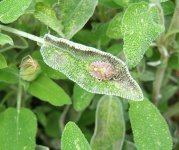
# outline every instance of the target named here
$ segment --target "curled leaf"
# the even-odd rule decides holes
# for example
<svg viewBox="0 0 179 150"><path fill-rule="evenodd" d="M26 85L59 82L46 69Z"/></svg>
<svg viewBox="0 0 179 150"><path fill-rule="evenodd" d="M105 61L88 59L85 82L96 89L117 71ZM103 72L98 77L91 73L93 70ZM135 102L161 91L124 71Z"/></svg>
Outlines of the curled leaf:
<svg viewBox="0 0 179 150"><path fill-rule="evenodd" d="M80 86L86 90L92 93L121 96L121 97L126 98L132 100L143 100L143 95L141 90L139 86L136 82L131 76L124 62L112 55L108 53L103 52L97 49L79 44L70 41L62 38L57 38L51 35L46 34L44 38L44 42L40 50L45 63L54 69L64 73L67 77L75 82ZM100 78L91 74L91 65L95 62L101 62L111 64L107 66L112 66L112 68L115 73L110 73L111 69L106 68L106 65L100 68L96 63L97 68L93 68L94 70L99 71L98 74ZM110 78L104 77L105 75L110 75ZM103 76L104 78L101 78Z"/></svg>

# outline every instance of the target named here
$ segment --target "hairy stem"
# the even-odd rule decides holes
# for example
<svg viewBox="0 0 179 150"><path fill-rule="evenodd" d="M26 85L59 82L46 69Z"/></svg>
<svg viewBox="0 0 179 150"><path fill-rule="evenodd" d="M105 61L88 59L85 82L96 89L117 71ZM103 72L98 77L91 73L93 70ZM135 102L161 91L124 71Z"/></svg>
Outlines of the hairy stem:
<svg viewBox="0 0 179 150"><path fill-rule="evenodd" d="M65 124L65 118L69 110L70 106L69 105L65 107L59 121L59 125L62 132L63 131Z"/></svg>
<svg viewBox="0 0 179 150"><path fill-rule="evenodd" d="M17 111L19 114L21 105L22 93L22 87L20 79L19 80L18 90L17 97Z"/></svg>
<svg viewBox="0 0 179 150"><path fill-rule="evenodd" d="M168 59L168 52L166 47L165 46L164 37L164 33L161 33L158 39L157 40L157 46L159 51L161 55L161 65L157 68L156 75L155 79L153 83L153 100L155 104L157 104L159 99L161 98L161 94L160 92L164 77L165 72L167 67ZM158 13L160 18L160 23L163 27L165 24L164 15L163 10L161 6L159 1L154 1L155 7L156 5L158 9Z"/></svg>
<svg viewBox="0 0 179 150"><path fill-rule="evenodd" d="M2 25L0 25L0 30L2 30L13 33L20 36L24 37L37 42L43 44L44 42L43 38L38 37L34 35L21 31L13 28Z"/></svg>

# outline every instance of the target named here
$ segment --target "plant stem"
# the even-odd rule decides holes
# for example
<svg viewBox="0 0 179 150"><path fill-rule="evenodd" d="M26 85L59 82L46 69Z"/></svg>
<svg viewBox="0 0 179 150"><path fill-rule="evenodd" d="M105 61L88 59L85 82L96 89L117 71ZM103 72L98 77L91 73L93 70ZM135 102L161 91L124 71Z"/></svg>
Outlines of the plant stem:
<svg viewBox="0 0 179 150"><path fill-rule="evenodd" d="M17 97L17 111L19 114L21 105L22 95L22 87L20 79L19 80L18 90Z"/></svg>
<svg viewBox="0 0 179 150"><path fill-rule="evenodd" d="M63 131L65 124L65 118L69 110L70 106L69 105L65 107L63 111L59 120L59 124L61 131Z"/></svg>
<svg viewBox="0 0 179 150"><path fill-rule="evenodd" d="M13 33L20 36L24 37L37 42L43 44L44 42L43 38L38 37L34 35L21 31L13 28L2 25L0 25L0 30L2 30Z"/></svg>
<svg viewBox="0 0 179 150"><path fill-rule="evenodd" d="M171 21L168 31L168 33L170 33L175 30L178 30L179 28L179 0L176 0L176 7ZM167 44L166 44L169 48L170 44L172 44L176 36L176 32L173 33L175 34L171 34L166 40L166 41Z"/></svg>
<svg viewBox="0 0 179 150"><path fill-rule="evenodd" d="M157 40L157 46L159 51L161 55L161 65L157 68L156 75L155 79L153 83L153 99L155 104L157 104L159 99L161 98L161 96L160 92L164 76L167 66L168 60L168 52L166 46L165 48L164 35L164 31L163 34L162 32ZM160 18L160 23L164 28L165 24L164 15L163 10L161 6L159 1L154 1L155 6L157 6L158 12L158 14Z"/></svg>
<svg viewBox="0 0 179 150"><path fill-rule="evenodd" d="M3 105L8 98L14 94L14 91L10 91L12 92L8 92L1 101L0 105Z"/></svg>

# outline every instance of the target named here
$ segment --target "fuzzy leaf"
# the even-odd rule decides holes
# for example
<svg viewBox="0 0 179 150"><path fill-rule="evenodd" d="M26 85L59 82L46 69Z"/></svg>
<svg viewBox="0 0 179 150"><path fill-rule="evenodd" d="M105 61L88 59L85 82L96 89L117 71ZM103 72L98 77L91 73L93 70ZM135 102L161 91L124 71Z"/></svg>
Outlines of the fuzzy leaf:
<svg viewBox="0 0 179 150"><path fill-rule="evenodd" d="M100 100L97 107L96 116L95 129L94 134L91 141L91 146L93 150L121 150L124 141L125 131L125 123L123 115L123 110L122 105L120 101L117 97L109 96L103 96Z"/></svg>
<svg viewBox="0 0 179 150"><path fill-rule="evenodd" d="M94 94L90 93L83 89L79 86L76 84L75 85L73 91L73 101L74 109L77 111L81 111L85 109L90 103L92 99L94 96Z"/></svg>
<svg viewBox="0 0 179 150"><path fill-rule="evenodd" d="M65 104L69 104L71 103L70 98L60 86L59 86L49 78L43 75L37 78L37 79L30 83L29 87L28 88L28 92L32 95L39 98L40 99L44 101L46 101L53 105L58 106L64 105Z"/></svg>
<svg viewBox="0 0 179 150"><path fill-rule="evenodd" d="M63 37L64 36L62 32L63 27L62 27L61 23L57 18L54 10L51 10L53 9L49 6L41 2L40 2L36 4L35 9L35 14L34 12L35 17L46 25L53 29L55 31L61 36Z"/></svg>
<svg viewBox="0 0 179 150"><path fill-rule="evenodd" d="M7 35L0 33L0 45L2 45L2 46L6 44L8 44L13 45L13 41L12 38Z"/></svg>
<svg viewBox="0 0 179 150"><path fill-rule="evenodd" d="M116 14L116 15L111 21L109 25L106 33L108 37L109 36L111 38L117 39L122 38L121 27L121 25L123 13L120 13Z"/></svg>
<svg viewBox="0 0 179 150"><path fill-rule="evenodd" d="M126 98L132 100L143 100L143 96L142 92L140 88L136 82L131 76L125 64L119 59L108 53L103 52L97 49L79 44L70 41L65 39L55 37L51 35L47 34L44 38L45 41L40 50L45 63L54 69L59 71L63 73L70 79L77 83L79 86L92 93L121 96L121 97ZM95 62L105 62L106 67L109 67L105 73L108 75L112 75L113 72L110 70L113 66L113 70L115 73L115 79L105 80L100 80L90 74L90 65Z"/></svg>
<svg viewBox="0 0 179 150"><path fill-rule="evenodd" d="M169 129L168 128L166 121L164 119L157 108L150 102L146 99L144 101L140 102L131 102L130 105L129 114L132 127L132 129L134 136L134 140L137 147L137 150L150 150L152 147L152 150L171 150L172 148L172 141Z"/></svg>
<svg viewBox="0 0 179 150"><path fill-rule="evenodd" d="M150 7L148 3L144 2L139 2L141 3L135 3L130 5L126 11L123 17L122 24L122 31L124 38L124 52L128 66L131 67L135 67L140 61L143 57L144 54L149 47L152 42L153 41L157 38L162 31L163 31L164 27L158 24L158 20L157 11L156 7Z"/></svg>
<svg viewBox="0 0 179 150"><path fill-rule="evenodd" d="M76 124L72 122L68 122L66 125L64 130L62 134L62 144L61 142L62 146L62 150L91 150L91 149L88 143L83 134Z"/></svg>
<svg viewBox="0 0 179 150"><path fill-rule="evenodd" d="M5 150L22 150L24 149L31 150L35 149L35 139L37 127L37 123L35 115L29 110L24 108L21 108L19 114L15 108L8 108L7 110L0 114L0 140L0 149Z"/></svg>
<svg viewBox="0 0 179 150"><path fill-rule="evenodd" d="M91 16L92 16L98 1L99 0L78 0L80 1L72 0L60 0L60 2L59 7L61 20L64 27L64 29L63 31L65 35L65 37L69 39L84 26Z"/></svg>
<svg viewBox="0 0 179 150"><path fill-rule="evenodd" d="M0 21L4 23L10 23L16 20L22 15L23 15L25 11L29 6L31 4L32 0L4 0L0 2Z"/></svg>

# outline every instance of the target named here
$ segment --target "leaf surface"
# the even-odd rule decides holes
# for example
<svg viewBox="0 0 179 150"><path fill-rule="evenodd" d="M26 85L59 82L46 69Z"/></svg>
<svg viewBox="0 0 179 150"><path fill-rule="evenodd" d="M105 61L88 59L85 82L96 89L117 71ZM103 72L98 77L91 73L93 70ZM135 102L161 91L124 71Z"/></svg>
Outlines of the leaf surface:
<svg viewBox="0 0 179 150"><path fill-rule="evenodd" d="M131 102L130 104L129 115L132 127L132 129L134 136L134 140L138 150L148 150L152 148L152 150L157 150L161 149L164 150L168 150L172 149L172 141L169 129L166 122L162 116L159 111L151 102L146 99L144 101L140 102Z"/></svg>
<svg viewBox="0 0 179 150"><path fill-rule="evenodd" d="M123 110L122 105L120 101L117 97L109 96L103 96L100 100L97 107L96 116L95 129L94 134L91 140L91 146L93 150L121 150L123 145L125 134L125 123L123 115Z"/></svg>
<svg viewBox="0 0 179 150"><path fill-rule="evenodd" d="M59 8L60 12L60 16L62 23L64 27L63 32L65 35L65 37L69 39L84 26L91 16L92 16L98 1L99 0L80 0L76 1L72 0L60 0Z"/></svg>
<svg viewBox="0 0 179 150"><path fill-rule="evenodd" d="M115 16L111 21L109 25L106 33L108 37L109 36L111 38L117 39L122 38L121 27L123 13L119 13L115 15Z"/></svg>
<svg viewBox="0 0 179 150"><path fill-rule="evenodd" d="M0 148L3 150L20 150L25 149L30 150L35 149L35 139L37 127L37 123L35 115L29 110L24 108L21 108L19 114L16 109L12 108L8 108L7 110L0 114L0 140Z"/></svg>
<svg viewBox="0 0 179 150"><path fill-rule="evenodd" d="M30 83L29 87L28 88L28 92L34 96L44 101L46 101L53 105L57 106L61 106L65 104L69 104L71 103L70 98L60 86L59 86L49 78L47 76L41 75L41 76L37 78L37 79Z"/></svg>
<svg viewBox="0 0 179 150"><path fill-rule="evenodd" d="M89 92L94 93L120 96L132 100L143 100L143 96L142 92L140 88L136 82L131 76L125 64L119 59L112 55L108 53L103 52L97 49L79 44L70 41L65 39L55 37L51 35L47 34L44 39L45 41L40 50L42 56L46 64L54 69L59 71L66 75L70 79L77 83L81 87ZM109 65L114 70L112 71L107 71L107 73L112 75L113 71L115 72L115 76L109 80L100 80L90 74L91 64L96 62L103 62ZM105 69L107 68L102 68Z"/></svg>
<svg viewBox="0 0 179 150"><path fill-rule="evenodd" d="M91 150L91 149L86 139L81 131L76 124L72 122L68 122L66 125L64 130L62 134L62 150Z"/></svg>
<svg viewBox="0 0 179 150"><path fill-rule="evenodd" d="M141 3L135 3L130 5L124 14L122 22L122 33L124 37L124 52L126 59L127 64L131 69L131 67L135 67L140 61L143 57L144 54L149 47L151 43L155 40L164 29L164 27L158 24L159 20L156 7L150 7L148 3L144 2L139 2Z"/></svg>
<svg viewBox="0 0 179 150"><path fill-rule="evenodd" d="M31 4L32 0L4 0L0 2L0 21L4 23L10 23L16 20L22 15L23 15L25 11L29 6Z"/></svg>
<svg viewBox="0 0 179 150"><path fill-rule="evenodd" d="M7 63L5 58L0 52L0 69L5 68L7 67Z"/></svg>
<svg viewBox="0 0 179 150"><path fill-rule="evenodd" d="M2 45L2 46L6 44L8 44L13 45L13 41L12 38L7 35L0 33L0 45Z"/></svg>
<svg viewBox="0 0 179 150"><path fill-rule="evenodd" d="M74 109L77 111L81 111L85 109L90 103L92 99L94 96L94 94L92 93L90 93L85 90L76 84L75 85L73 91L73 101Z"/></svg>
<svg viewBox="0 0 179 150"><path fill-rule="evenodd" d="M55 11L49 6L41 2L37 3L35 7L35 11L34 15L35 17L46 25L53 29L55 31L62 37L64 36L62 32L63 27L61 23L62 22L58 20L56 16Z"/></svg>
<svg viewBox="0 0 179 150"><path fill-rule="evenodd" d="M19 73L17 68L14 66L10 66L12 67L8 67L1 69L0 70L0 82L11 83L9 84L14 84L18 83L19 79L19 74L17 73Z"/></svg>

